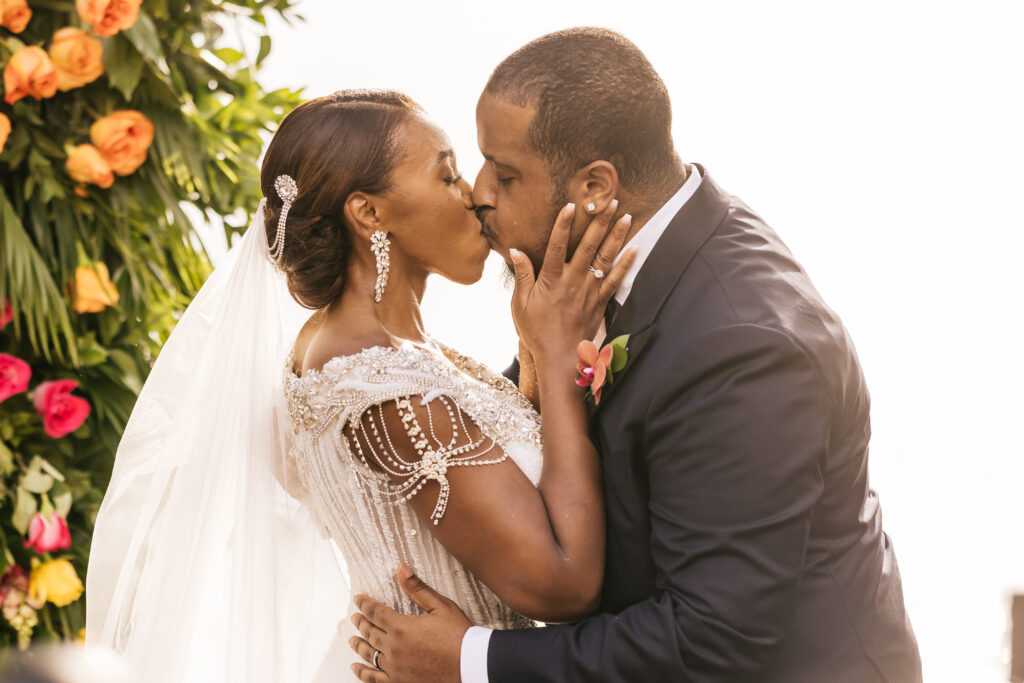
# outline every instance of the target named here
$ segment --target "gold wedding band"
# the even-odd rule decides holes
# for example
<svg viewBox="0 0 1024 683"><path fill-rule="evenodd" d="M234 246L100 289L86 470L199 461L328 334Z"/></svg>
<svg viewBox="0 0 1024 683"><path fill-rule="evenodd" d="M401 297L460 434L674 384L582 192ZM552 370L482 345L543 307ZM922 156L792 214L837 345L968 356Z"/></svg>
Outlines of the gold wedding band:
<svg viewBox="0 0 1024 683"><path fill-rule="evenodd" d="M604 271L600 269L596 269L592 266L588 266L588 270L594 273L595 279L603 279L606 275Z"/></svg>
<svg viewBox="0 0 1024 683"><path fill-rule="evenodd" d="M383 671L382 670L378 662L381 651L379 650L375 650L372 660L372 663L375 669L379 671Z"/></svg>

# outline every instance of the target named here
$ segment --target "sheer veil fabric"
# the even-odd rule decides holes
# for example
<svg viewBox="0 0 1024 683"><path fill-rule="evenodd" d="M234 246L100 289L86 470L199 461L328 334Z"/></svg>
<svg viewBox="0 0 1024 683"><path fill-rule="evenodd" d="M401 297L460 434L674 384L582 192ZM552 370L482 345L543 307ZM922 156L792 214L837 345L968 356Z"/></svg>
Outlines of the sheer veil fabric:
<svg viewBox="0 0 1024 683"><path fill-rule="evenodd" d="M108 646L125 656L140 681L297 682L313 680L350 609L347 582L329 540L303 502L306 494L289 459L290 422L282 387L282 367L290 344L308 313L290 298L284 277L269 261L262 201L246 233L199 291L164 346L134 408L117 451L111 481L97 517L87 576L87 646Z"/></svg>

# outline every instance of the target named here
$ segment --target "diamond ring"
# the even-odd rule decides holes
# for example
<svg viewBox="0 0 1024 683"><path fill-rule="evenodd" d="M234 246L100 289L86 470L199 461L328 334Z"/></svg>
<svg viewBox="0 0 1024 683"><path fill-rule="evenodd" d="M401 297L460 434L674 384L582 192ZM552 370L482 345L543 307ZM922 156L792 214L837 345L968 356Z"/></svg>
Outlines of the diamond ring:
<svg viewBox="0 0 1024 683"><path fill-rule="evenodd" d="M606 275L604 271L600 269L596 269L592 266L588 266L588 270L594 273L595 279L603 279Z"/></svg>

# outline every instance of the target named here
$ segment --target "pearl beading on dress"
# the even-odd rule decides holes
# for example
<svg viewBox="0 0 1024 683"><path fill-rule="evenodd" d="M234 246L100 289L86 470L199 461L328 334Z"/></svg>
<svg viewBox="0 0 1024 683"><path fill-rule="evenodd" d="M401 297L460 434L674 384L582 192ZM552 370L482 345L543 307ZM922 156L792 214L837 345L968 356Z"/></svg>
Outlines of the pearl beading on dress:
<svg viewBox="0 0 1024 683"><path fill-rule="evenodd" d="M439 352L415 347L399 349L374 347L350 356L334 358L321 369L294 375L294 355L289 353L282 376L291 422L287 457L308 494L304 500L344 556L352 592L366 594L406 614L422 612L402 591L393 570L403 562L431 585L456 601L474 623L498 629L529 627L534 623L505 605L434 538L432 518L421 520L410 505L409 495L416 487L399 494L402 484L435 476L449 477L452 465L436 454L443 450L449 457L482 463L499 458L512 460L534 484L538 483L542 464L540 417L512 382L467 357L438 344ZM391 469L400 471L391 449L401 446L407 463L416 463L417 471L398 478L388 474L366 447L369 443ZM380 427L384 411L393 419L402 400L403 416L411 411L417 421L390 420L391 447ZM368 417L372 413L383 443L377 445ZM414 447L426 438L422 454L435 453L424 460ZM459 492L449 481L449 497ZM422 397L428 404L426 412L418 406ZM451 453L474 442L475 448ZM456 425L448 439L453 416ZM442 516L447 507L435 508Z"/></svg>
<svg viewBox="0 0 1024 683"><path fill-rule="evenodd" d="M418 459L413 461L404 459L393 443L381 405L377 406L376 415L371 408L359 424L359 433L349 438L363 464L372 467L365 454L368 449L376 465L392 478L400 481L394 487L394 494L410 500L423 489L427 481L436 480L440 487L439 497L430 518L434 525L438 525L446 510L451 488L446 475L449 467L482 466L504 462L508 456L502 452L496 458L480 459L495 449L496 443L485 436L475 440L470 438L461 411L442 395L436 400L445 408L452 430L452 438L445 444L438 438L433 422L432 412L428 405L426 413L431 444L416 415L410 397L406 396L394 400L398 416ZM457 446L460 425L468 442ZM366 423L370 428L371 434L366 433ZM362 440L369 448L363 449Z"/></svg>

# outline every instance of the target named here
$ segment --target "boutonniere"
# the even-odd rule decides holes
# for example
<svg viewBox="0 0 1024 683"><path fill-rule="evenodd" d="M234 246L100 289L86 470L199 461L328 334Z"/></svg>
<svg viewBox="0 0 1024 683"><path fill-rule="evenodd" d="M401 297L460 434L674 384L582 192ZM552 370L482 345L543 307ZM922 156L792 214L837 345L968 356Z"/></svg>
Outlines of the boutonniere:
<svg viewBox="0 0 1024 683"><path fill-rule="evenodd" d="M610 386L614 381L614 373L620 371L626 364L628 358L626 348L629 334L618 336L600 349L591 341L587 340L581 341L577 347L578 359L577 368L579 375L575 381L579 387L590 387L584 399L592 397L595 406L599 404L602 389L606 382Z"/></svg>

